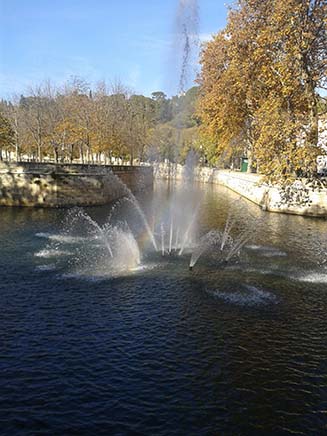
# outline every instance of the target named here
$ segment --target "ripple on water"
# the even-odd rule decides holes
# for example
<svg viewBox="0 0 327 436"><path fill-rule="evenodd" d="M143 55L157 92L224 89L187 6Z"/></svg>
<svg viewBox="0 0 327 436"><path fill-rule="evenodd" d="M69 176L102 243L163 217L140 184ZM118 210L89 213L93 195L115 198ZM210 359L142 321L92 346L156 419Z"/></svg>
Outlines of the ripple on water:
<svg viewBox="0 0 327 436"><path fill-rule="evenodd" d="M35 234L36 237L43 238L49 238L50 234L51 233L43 232L39 232Z"/></svg>
<svg viewBox="0 0 327 436"><path fill-rule="evenodd" d="M109 279L113 277L114 276L108 275L87 275L83 273L79 273L78 272L74 273L66 273L58 274L57 277L58 280L82 280L82 281L95 283L104 281Z"/></svg>
<svg viewBox="0 0 327 436"><path fill-rule="evenodd" d="M232 292L234 291L229 292L216 290L210 293L216 298L222 300L227 303L240 306L253 306L273 304L277 304L277 297L270 292L251 286L247 285L243 285L243 290Z"/></svg>
<svg viewBox="0 0 327 436"><path fill-rule="evenodd" d="M54 264L44 264L36 266L36 270L39 271L43 272L44 271L52 271L56 269L56 265Z"/></svg>
<svg viewBox="0 0 327 436"><path fill-rule="evenodd" d="M318 283L316 284L323 283L327 283L327 272L309 272L304 274L302 273L297 274L299 275L294 275L290 277L294 280L295 280L308 283Z"/></svg>
<svg viewBox="0 0 327 436"><path fill-rule="evenodd" d="M69 244L73 244L77 243L90 239L88 240L97 239L93 237L91 238L87 238L79 236L73 236L61 234L54 234L43 232L38 232L40 233L36 233L36 237L43 238L58 242Z"/></svg>
<svg viewBox="0 0 327 436"><path fill-rule="evenodd" d="M59 279L68 280L72 279L85 281L88 282L99 282L121 277L131 276L141 274L151 270L155 269L156 265L155 264L145 265L147 264L142 264L135 267L127 268L123 267L109 268L105 271L95 271L97 270L89 271L85 270L81 271L69 272L58 274L57 278Z"/></svg>
<svg viewBox="0 0 327 436"><path fill-rule="evenodd" d="M49 249L44 249L37 252L34 255L34 256L44 258L50 258L64 256L69 256L73 254L73 253L70 252L65 250Z"/></svg>
<svg viewBox="0 0 327 436"><path fill-rule="evenodd" d="M244 247L252 251L257 251L259 252L261 256L268 257L287 257L287 253L274 247L251 244Z"/></svg>
<svg viewBox="0 0 327 436"><path fill-rule="evenodd" d="M1 357L0 381L1 385L0 434L42 433L115 434L155 434L159 436L170 434L326 434L326 402L327 370L325 341L327 301L326 285L311 283L326 281L327 270L314 264L318 259L305 248L314 244L303 223L309 222L322 235L327 223L271 214L271 222L259 229L256 241L264 246L273 246L288 253L288 257L264 257L261 251L249 250L237 262L219 266L210 258L203 257L192 273L188 271L189 256L168 256L162 258L160 253L147 252L137 270L122 278L93 277L102 271L106 274L112 263L104 247L94 248L100 241L93 240L91 244L69 244L53 241L48 237L57 233L62 219L62 210L42 211L41 219L30 219L31 211L15 210L15 218L8 212L8 225L0 225L0 301L2 310L0 351ZM204 222L223 224L230 204L221 196L221 202L213 198L207 209L202 210ZM91 210L104 223L110 209ZM30 238L40 229L50 232L45 236ZM76 275L61 275L84 270L84 276ZM157 202L165 204L165 190ZM299 240L305 249L294 250ZM45 272L54 263L55 272ZM74 253L69 259L66 251Z"/></svg>

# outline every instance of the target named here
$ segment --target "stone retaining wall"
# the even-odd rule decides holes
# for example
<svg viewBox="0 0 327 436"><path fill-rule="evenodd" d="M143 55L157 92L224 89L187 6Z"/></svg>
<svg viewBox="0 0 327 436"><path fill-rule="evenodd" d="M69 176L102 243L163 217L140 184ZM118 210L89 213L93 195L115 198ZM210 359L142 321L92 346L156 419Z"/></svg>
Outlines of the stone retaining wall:
<svg viewBox="0 0 327 436"><path fill-rule="evenodd" d="M198 167L194 169L194 179L200 182L219 184L224 186L230 189L258 205L267 211L319 217L327 217L327 189L319 191L308 188L308 191L305 195L305 203L300 204L296 204L296 201L286 204L283 202L282 193L278 187L272 187L262 182L262 177L257 174L250 174L233 171L221 170L205 167ZM154 166L154 171L155 177L166 179L171 177L177 180L181 180L186 169L180 165L164 165L160 164Z"/></svg>
<svg viewBox="0 0 327 436"><path fill-rule="evenodd" d="M302 190L293 189L293 200L287 201L283 201L283 192L277 187L269 186L261 181L260 175L254 174L239 173L230 171L218 171L216 178L217 182L231 189L251 201L257 204L267 211L317 217L327 217L327 189L319 191L308 188L305 194ZM298 203L295 197L300 196L300 200Z"/></svg>
<svg viewBox="0 0 327 436"><path fill-rule="evenodd" d="M0 162L0 206L30 206L41 207L84 206L101 205L106 204L126 194L125 184L133 192L153 187L153 174L152 167L108 166L74 164L70 165L27 163L8 163Z"/></svg>

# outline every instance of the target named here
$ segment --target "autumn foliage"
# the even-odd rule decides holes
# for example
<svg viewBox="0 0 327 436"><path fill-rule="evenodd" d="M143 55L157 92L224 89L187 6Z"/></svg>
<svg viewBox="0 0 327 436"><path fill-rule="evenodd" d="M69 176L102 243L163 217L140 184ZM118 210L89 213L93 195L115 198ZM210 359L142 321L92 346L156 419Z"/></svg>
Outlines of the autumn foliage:
<svg viewBox="0 0 327 436"><path fill-rule="evenodd" d="M249 159L249 171L256 169L271 180L289 180L300 175L313 174L316 168L316 156L322 153L317 145L320 91L327 86L326 72L327 68L327 0L239 0L235 8L230 9L227 26L205 45L202 54L202 71L199 80L202 89L198 111L203 124L202 130L204 138L215 150L216 159L222 156L228 159L246 154Z"/></svg>
<svg viewBox="0 0 327 436"><path fill-rule="evenodd" d="M73 77L62 86L53 86L48 80L30 89L25 94L0 103L0 159L65 162L98 163L135 163L147 160L160 160L183 161L187 152L194 144L197 131L197 121L194 117L197 88L192 88L183 95L168 98L162 91L154 92L151 97L133 94L122 83L107 84L101 81L92 88L83 78Z"/></svg>

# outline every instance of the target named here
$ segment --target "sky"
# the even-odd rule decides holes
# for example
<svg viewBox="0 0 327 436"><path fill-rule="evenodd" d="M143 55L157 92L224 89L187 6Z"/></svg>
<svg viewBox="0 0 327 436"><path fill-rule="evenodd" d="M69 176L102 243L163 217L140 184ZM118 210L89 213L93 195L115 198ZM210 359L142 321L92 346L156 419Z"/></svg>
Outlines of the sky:
<svg viewBox="0 0 327 436"><path fill-rule="evenodd" d="M0 98L9 98L14 94L26 93L29 87L49 79L55 84L60 85L72 76L80 76L92 84L104 79L109 83L120 81L135 93L147 95L159 90L171 95L176 92L173 78L179 75L172 55L174 36L174 26L179 0L0 0ZM210 36L225 26L226 22L228 0L199 0L200 19L199 32L201 41L208 40Z"/></svg>

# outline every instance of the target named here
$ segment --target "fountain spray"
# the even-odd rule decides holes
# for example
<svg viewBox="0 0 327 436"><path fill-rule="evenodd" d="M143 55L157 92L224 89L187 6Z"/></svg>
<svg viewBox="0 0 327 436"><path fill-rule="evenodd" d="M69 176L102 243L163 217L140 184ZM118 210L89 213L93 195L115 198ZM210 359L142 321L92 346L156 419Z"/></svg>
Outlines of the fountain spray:
<svg viewBox="0 0 327 436"><path fill-rule="evenodd" d="M178 85L178 93L181 94L185 93L189 80L192 75L192 64L193 66L198 56L199 42L198 30L199 24L199 9L197 0L179 0L176 22L175 38L174 50L178 57L177 64L180 65L180 73Z"/></svg>
<svg viewBox="0 0 327 436"><path fill-rule="evenodd" d="M164 243L165 237L165 232L163 224L161 224L161 240L162 252L162 256L166 255L165 254L165 241Z"/></svg>
<svg viewBox="0 0 327 436"><path fill-rule="evenodd" d="M171 210L170 225L170 230L169 247L169 254L173 253L172 252L172 248L173 232L173 214Z"/></svg>
<svg viewBox="0 0 327 436"><path fill-rule="evenodd" d="M80 212L80 217L84 219L90 223L96 230L101 237L101 238L107 249L111 258L113 257L113 253L109 242L107 237L104 231L103 230L96 221L95 221L87 214L83 212Z"/></svg>

